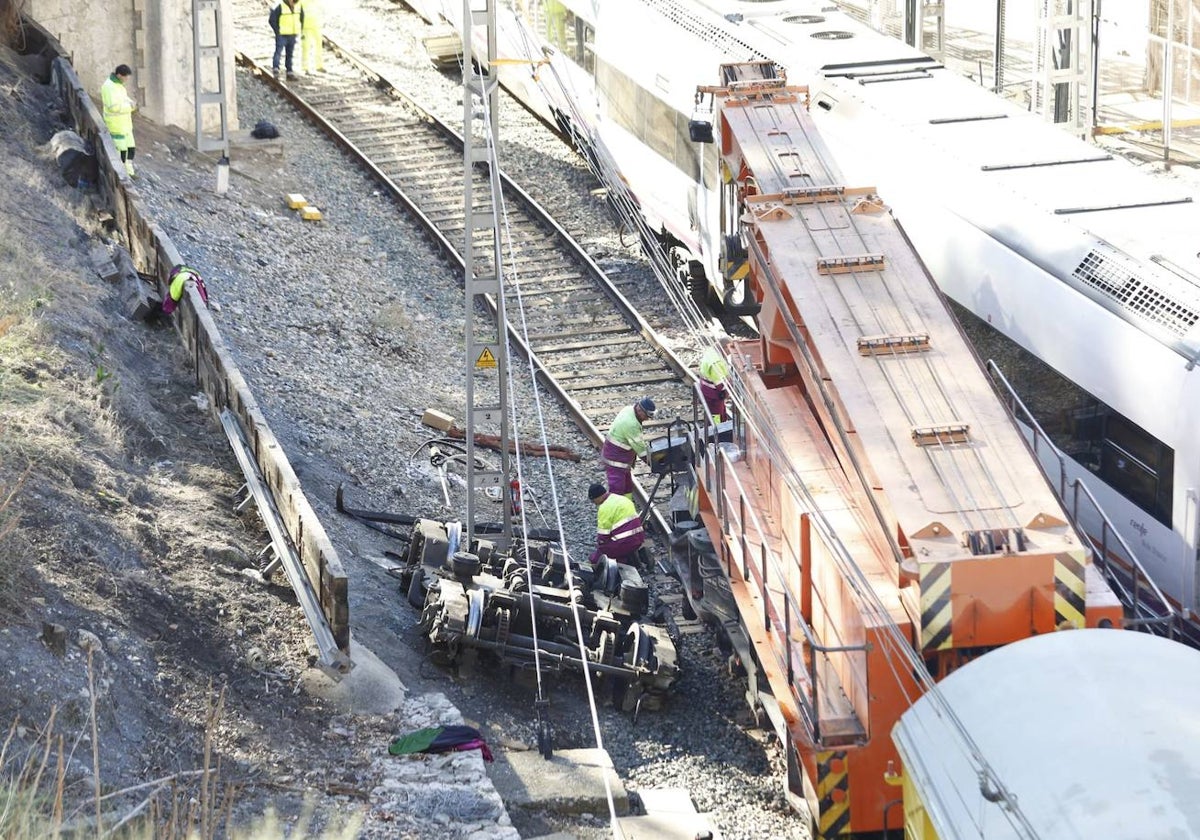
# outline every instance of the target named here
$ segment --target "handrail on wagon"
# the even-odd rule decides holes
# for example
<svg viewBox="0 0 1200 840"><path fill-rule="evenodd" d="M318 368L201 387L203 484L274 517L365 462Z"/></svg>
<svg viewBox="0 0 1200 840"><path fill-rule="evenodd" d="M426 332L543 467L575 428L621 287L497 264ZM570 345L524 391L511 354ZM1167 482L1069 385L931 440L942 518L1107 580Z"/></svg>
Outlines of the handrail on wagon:
<svg viewBox="0 0 1200 840"><path fill-rule="evenodd" d="M1115 528L1093 494L1080 479L1067 479L1066 456L1053 442L1021 399L993 359L986 361L986 369L1008 394L1007 407L1012 417L1027 424L1033 431L1031 449L1040 468L1039 441L1043 441L1049 452L1058 461L1058 484L1051 483L1064 506L1068 505L1067 490L1071 491L1069 516L1075 529L1090 545L1106 578L1120 591L1126 594L1135 617L1124 619L1125 627L1139 627L1153 625L1163 625L1169 638L1174 638L1178 635L1179 613L1147 572L1128 543ZM1109 534L1114 537L1128 559L1132 593L1128 592L1123 581L1116 576L1110 565ZM1080 523L1081 496L1091 504L1091 510L1102 521L1099 545ZM1141 586L1147 586L1166 613L1161 615L1153 614L1154 604L1142 604ZM1143 608L1152 613L1147 617L1136 617Z"/></svg>
<svg viewBox="0 0 1200 840"><path fill-rule="evenodd" d="M768 545L765 531L755 511L746 504L746 493L734 470L729 454L716 445L715 427L707 411L699 409L703 402L694 399L695 431L697 438L693 443L703 462L705 487L715 488L716 511L725 535L730 536L736 529L736 541L741 559L741 577L748 583L754 582L764 605L764 631L775 634L782 630L784 649L782 657L776 650L776 658L785 669L788 686L811 723L814 741L821 742L820 677L818 670L818 654L827 661L831 654L867 653L870 644L848 645L825 645L817 638L805 617L805 607L798 603L788 588L782 587L775 593L768 592L768 583L772 578L787 581L779 557ZM806 692L797 684L792 634L793 626L801 631L810 651L806 671L809 686ZM750 534L757 536L760 548L760 561L752 566L748 538ZM733 552L723 551L726 561L726 572L732 580ZM733 489L737 503L736 516L731 509L727 489ZM706 455L706 443L714 442L715 459ZM782 617L779 612L776 595L782 596ZM695 397L700 396L697 385Z"/></svg>

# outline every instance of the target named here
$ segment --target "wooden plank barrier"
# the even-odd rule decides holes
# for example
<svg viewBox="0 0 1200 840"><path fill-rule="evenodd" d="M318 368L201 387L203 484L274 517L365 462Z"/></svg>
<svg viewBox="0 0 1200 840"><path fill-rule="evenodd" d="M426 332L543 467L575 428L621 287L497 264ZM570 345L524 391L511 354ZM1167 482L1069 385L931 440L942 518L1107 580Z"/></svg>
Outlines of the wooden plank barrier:
<svg viewBox="0 0 1200 840"><path fill-rule="evenodd" d="M234 415L308 579L336 645L336 650L322 652L320 664L333 674L344 673L354 666L349 657L350 632L347 577L340 559L305 494L283 448L269 426L249 386L234 361L209 310L191 284L170 319L189 353L197 382L207 396L214 420L226 408ZM57 87L78 133L95 148L99 161L99 193L140 272L156 277L165 300L168 275L175 265L186 262L166 232L144 216L110 137L103 127L102 117L60 49L52 65L52 83Z"/></svg>

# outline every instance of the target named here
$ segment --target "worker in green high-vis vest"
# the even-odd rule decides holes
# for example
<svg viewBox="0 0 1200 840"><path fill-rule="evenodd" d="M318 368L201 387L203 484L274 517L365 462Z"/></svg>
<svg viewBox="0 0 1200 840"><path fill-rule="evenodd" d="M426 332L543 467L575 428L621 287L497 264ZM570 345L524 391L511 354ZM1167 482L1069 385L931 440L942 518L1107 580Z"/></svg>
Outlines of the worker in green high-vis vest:
<svg viewBox="0 0 1200 840"><path fill-rule="evenodd" d="M102 110L105 124L123 163L127 174L130 178L135 177L133 160L136 152L133 131L132 113L137 109L127 85L133 73L128 65L118 65L101 87Z"/></svg>

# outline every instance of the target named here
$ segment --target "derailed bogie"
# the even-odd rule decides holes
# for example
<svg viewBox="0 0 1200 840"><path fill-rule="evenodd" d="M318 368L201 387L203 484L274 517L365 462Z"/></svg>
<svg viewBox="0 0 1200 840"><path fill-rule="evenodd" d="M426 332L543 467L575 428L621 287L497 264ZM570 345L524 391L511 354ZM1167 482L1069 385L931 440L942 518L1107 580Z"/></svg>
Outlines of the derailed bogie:
<svg viewBox="0 0 1200 840"><path fill-rule="evenodd" d="M430 644L432 657L438 664L472 667L480 650L507 664L556 671L589 672L614 684L614 703L625 710L659 709L678 674L675 646L664 629L642 621L649 607L648 591L636 568L614 563L607 579L598 581L594 591L589 568L573 569L569 586L564 552L553 541L517 539L511 552L503 553L485 539L472 542L470 551L462 551L459 524L420 520L413 528L405 574L409 601L422 609L420 625ZM583 635L582 651L575 628Z"/></svg>

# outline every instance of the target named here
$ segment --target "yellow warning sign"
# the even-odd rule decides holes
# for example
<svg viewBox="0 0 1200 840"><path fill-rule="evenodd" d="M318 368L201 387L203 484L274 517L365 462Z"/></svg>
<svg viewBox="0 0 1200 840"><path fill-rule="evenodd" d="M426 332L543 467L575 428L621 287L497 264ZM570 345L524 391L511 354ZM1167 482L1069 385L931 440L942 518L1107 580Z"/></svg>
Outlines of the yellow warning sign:
<svg viewBox="0 0 1200 840"><path fill-rule="evenodd" d="M475 364L475 368L496 368L497 364L496 359L490 348L485 347L478 357Z"/></svg>

